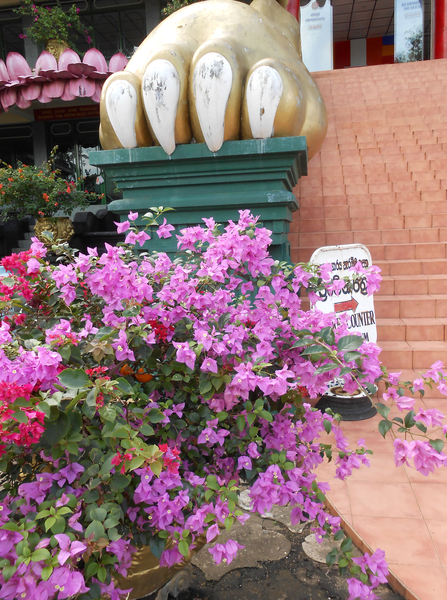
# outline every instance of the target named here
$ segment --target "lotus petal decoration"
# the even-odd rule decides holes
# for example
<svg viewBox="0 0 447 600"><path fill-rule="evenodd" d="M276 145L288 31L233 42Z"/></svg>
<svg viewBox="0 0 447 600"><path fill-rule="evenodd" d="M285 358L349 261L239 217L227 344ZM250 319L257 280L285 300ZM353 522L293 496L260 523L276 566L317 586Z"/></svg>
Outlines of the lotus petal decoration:
<svg viewBox="0 0 447 600"><path fill-rule="evenodd" d="M100 51L95 48L90 48L85 54L83 60L83 64L90 65L94 67L96 72L100 73L104 73L108 72L107 63L104 56Z"/></svg>
<svg viewBox="0 0 447 600"><path fill-rule="evenodd" d="M124 70L127 64L128 64L128 60L124 54L120 52L112 56L109 63L109 73L112 73Z"/></svg>
<svg viewBox="0 0 447 600"><path fill-rule="evenodd" d="M65 82L65 87L64 92L61 96L61 99L65 101L70 101L75 99L77 97L70 92L70 86L71 80Z"/></svg>
<svg viewBox="0 0 447 600"><path fill-rule="evenodd" d="M28 90L25 88L21 90L17 90L17 95L16 102L15 102L18 108L25 109L30 107L31 105L31 100L25 97L24 93ZM39 84L32 84L38 86L40 92L41 85Z"/></svg>
<svg viewBox="0 0 447 600"><path fill-rule="evenodd" d="M11 80L15 81L19 81L19 76L32 76L32 71L25 58L20 54L16 52L9 52L6 59L6 64L9 75Z"/></svg>
<svg viewBox="0 0 447 600"><path fill-rule="evenodd" d="M70 93L77 97L92 97L95 92L95 81L90 79L82 78L78 79L74 79L69 81Z"/></svg>
<svg viewBox="0 0 447 600"><path fill-rule="evenodd" d="M38 99L40 95L42 87L42 83L31 83L31 84L23 87L20 91L21 96L28 102Z"/></svg>
<svg viewBox="0 0 447 600"><path fill-rule="evenodd" d="M2 83L6 83L10 81L10 78L6 65L2 59L0 59L0 82Z"/></svg>
<svg viewBox="0 0 447 600"><path fill-rule="evenodd" d="M65 83L66 83L64 79L54 80L56 81L47 82L44 86L45 93L50 99L55 98L59 98L63 95L65 87Z"/></svg>
<svg viewBox="0 0 447 600"><path fill-rule="evenodd" d="M67 79L71 79L75 77L68 69L69 64L71 66L78 63L81 63L81 59L75 51L69 48L67 48L61 55L58 62L58 70L54 73L54 77L60 79L58 78Z"/></svg>
<svg viewBox="0 0 447 600"><path fill-rule="evenodd" d="M54 72L57 71L57 62L55 57L50 53L44 50L39 56L36 62L35 69L35 74L45 77L51 77Z"/></svg>
<svg viewBox="0 0 447 600"><path fill-rule="evenodd" d="M93 102L99 103L100 101L101 96L102 88L104 84L104 81L100 80L95 80L95 92L92 97L91 96Z"/></svg>

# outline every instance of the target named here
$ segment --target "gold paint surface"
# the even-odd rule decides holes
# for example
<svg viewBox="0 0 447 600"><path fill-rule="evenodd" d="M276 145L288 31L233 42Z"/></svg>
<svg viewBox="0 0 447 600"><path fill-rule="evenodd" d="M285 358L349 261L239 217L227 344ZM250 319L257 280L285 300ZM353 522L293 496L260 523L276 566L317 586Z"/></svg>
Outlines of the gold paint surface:
<svg viewBox="0 0 447 600"><path fill-rule="evenodd" d="M181 94L175 128L176 143L186 143L191 140L191 132L198 143L203 141L195 107L191 81L194 66L202 55L209 51L221 53L229 62L233 71L233 85L226 111L224 140L249 139L253 137L248 123L247 108L244 104L244 90L247 76L259 64L267 64L277 69L281 77L284 89L274 123L273 137L307 135L309 159L317 152L324 140L327 128L327 116L323 100L316 85L301 59L300 29L297 20L280 5L286 4L285 0L255 0L249 5L233 0L207 0L180 9L163 21L150 33L127 65L125 73L134 75L141 81L148 63L158 58L170 59L179 73L181 84ZM104 149L116 148L110 126L105 117L105 84L101 101L101 116L102 144Z"/></svg>

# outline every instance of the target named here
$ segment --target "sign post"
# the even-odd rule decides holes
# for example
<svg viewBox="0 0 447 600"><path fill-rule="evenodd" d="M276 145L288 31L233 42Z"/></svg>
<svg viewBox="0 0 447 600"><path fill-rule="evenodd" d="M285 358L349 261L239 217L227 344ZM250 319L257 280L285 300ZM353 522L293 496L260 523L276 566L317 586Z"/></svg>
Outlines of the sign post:
<svg viewBox="0 0 447 600"><path fill-rule="evenodd" d="M348 314L348 327L351 333L360 333L367 342L377 342L377 330L373 296L367 296L366 279L360 275L358 280L354 284L353 289L349 290L346 285L338 295L326 291L318 293L320 300L315 304L315 308L325 313L335 312L337 315ZM321 247L315 251L310 259L310 263L321 265L328 263L332 264L333 279L341 279L350 274L350 268L354 266L360 261L364 268L370 267L372 262L369 250L362 244L345 245Z"/></svg>

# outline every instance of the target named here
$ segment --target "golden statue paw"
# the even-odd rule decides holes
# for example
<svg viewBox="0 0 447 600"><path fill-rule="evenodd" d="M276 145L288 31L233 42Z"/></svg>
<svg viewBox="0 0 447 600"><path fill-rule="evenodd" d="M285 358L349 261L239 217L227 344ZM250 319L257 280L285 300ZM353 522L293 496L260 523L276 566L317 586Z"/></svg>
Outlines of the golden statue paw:
<svg viewBox="0 0 447 600"><path fill-rule="evenodd" d="M142 44L124 71L111 76L104 85L101 101L101 143L104 149L150 146L154 143L163 147L167 154L172 154L177 144L204 142L215 153L228 140L306 135L310 157L317 152L325 137L327 126L325 107L318 89L301 60L298 22L275 0L254 0L250 6L231 0L209 0L181 9L160 24Z"/></svg>

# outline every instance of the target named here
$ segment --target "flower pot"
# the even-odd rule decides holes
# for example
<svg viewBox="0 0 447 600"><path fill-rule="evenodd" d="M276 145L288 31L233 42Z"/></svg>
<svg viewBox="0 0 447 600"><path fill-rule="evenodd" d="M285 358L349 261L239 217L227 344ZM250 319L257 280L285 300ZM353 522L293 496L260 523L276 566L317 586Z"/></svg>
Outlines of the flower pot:
<svg viewBox="0 0 447 600"><path fill-rule="evenodd" d="M191 582L191 571L190 562L193 556L202 549L206 543L206 539L205 535L201 535L197 540L197 545L183 561L170 567L160 567L159 561L152 553L149 547L145 547L140 549L133 555L132 564L125 577L116 574L115 578L119 588L124 589L132 588L132 592L128 596L127 600L135 600L158 592L154 600L167 600L170 595L177 597L181 591L187 590ZM167 545L169 547L169 541Z"/></svg>
<svg viewBox="0 0 447 600"><path fill-rule="evenodd" d="M69 46L68 43L64 41L55 39L49 39L46 43L45 50L54 56L58 61L63 51L70 47Z"/></svg>
<svg viewBox="0 0 447 600"><path fill-rule="evenodd" d="M69 217L64 217L50 218L45 217L36 219L36 223L34 227L35 234L38 239L48 247L50 247L58 241L61 242L68 242L71 238L74 232L73 226ZM52 239L49 239L45 234L46 231L52 234Z"/></svg>
<svg viewBox="0 0 447 600"><path fill-rule="evenodd" d="M324 412L326 408L330 408L334 413L338 413L346 421L356 421L368 419L374 416L378 412L372 404L368 396L362 392L350 395L344 391L342 386L334 382L335 383L320 399L316 405L316 408Z"/></svg>

